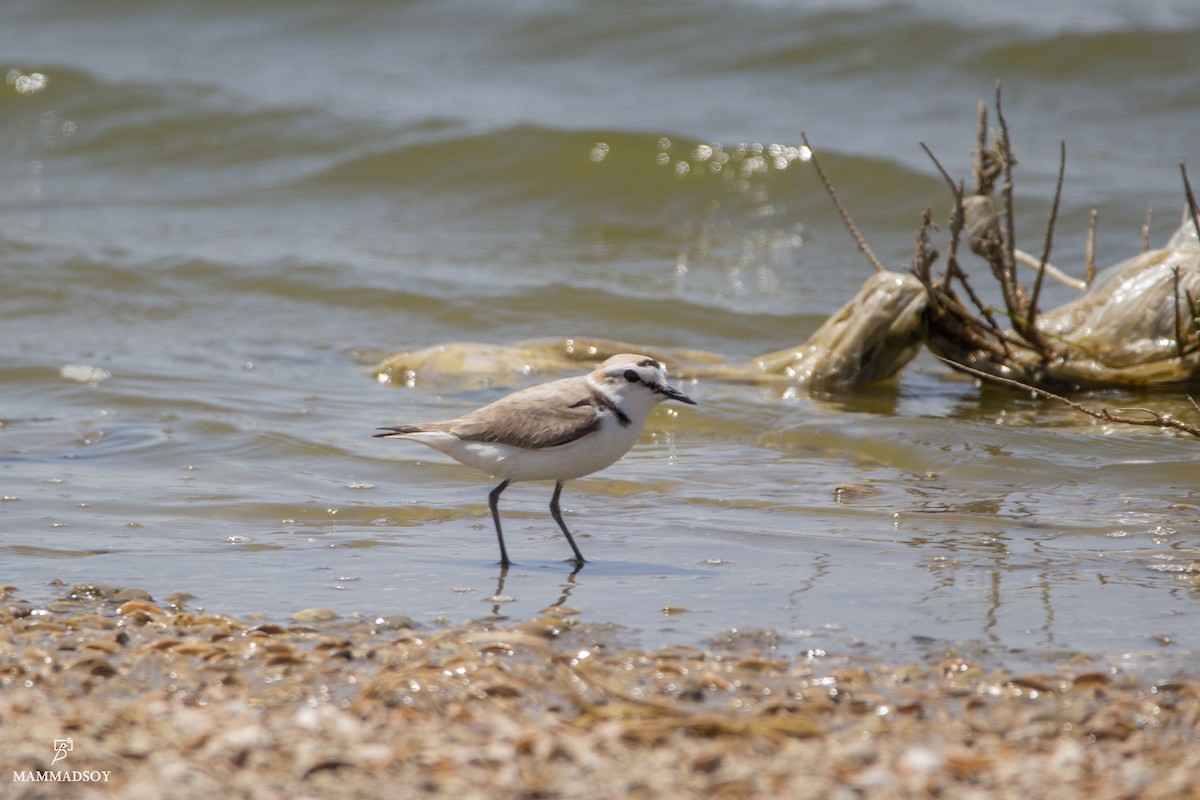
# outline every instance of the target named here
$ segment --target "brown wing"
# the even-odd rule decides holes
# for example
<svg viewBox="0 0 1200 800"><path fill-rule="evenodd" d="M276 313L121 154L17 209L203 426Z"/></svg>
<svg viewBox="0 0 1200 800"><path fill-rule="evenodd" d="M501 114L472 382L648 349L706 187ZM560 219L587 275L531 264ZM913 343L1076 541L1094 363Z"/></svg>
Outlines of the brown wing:
<svg viewBox="0 0 1200 800"><path fill-rule="evenodd" d="M604 398L596 398L583 376L531 387L514 393L456 419L429 423L396 426L374 435L383 437L434 431L446 432L465 440L497 443L525 449L540 449L567 444L600 429L599 407Z"/></svg>
<svg viewBox="0 0 1200 800"><path fill-rule="evenodd" d="M592 399L592 393L583 376L527 388L505 397L455 420L445 430L463 439L499 443L526 449L539 449L567 444L600 429L599 411Z"/></svg>

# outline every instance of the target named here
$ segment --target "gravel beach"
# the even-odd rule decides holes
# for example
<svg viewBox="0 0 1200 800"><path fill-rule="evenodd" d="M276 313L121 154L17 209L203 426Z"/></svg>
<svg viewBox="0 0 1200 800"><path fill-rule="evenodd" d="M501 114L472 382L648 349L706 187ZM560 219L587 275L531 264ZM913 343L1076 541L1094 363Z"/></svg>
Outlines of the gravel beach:
<svg viewBox="0 0 1200 800"><path fill-rule="evenodd" d="M45 606L25 602L6 586L0 633L0 795L19 798L63 797L182 798L452 797L461 798L699 797L880 798L927 796L1014 798L1057 796L1176 798L1189 795L1200 768L1200 684L1190 681L1151 683L1075 656L1036 674L1015 674L999 666L983 666L948 651L923 663L887 664L819 652L783 659L751 640L640 652L604 645L573 609L555 608L521 624L484 621L432 629L403 618L342 618L321 609L308 609L279 624L188 610L184 595L158 602L137 589L77 585Z"/></svg>

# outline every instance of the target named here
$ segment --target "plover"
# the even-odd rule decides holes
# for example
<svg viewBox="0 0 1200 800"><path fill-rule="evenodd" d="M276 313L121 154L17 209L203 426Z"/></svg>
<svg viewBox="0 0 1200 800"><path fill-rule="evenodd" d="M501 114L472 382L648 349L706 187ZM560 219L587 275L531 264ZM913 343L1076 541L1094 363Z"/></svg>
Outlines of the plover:
<svg viewBox="0 0 1200 800"><path fill-rule="evenodd" d="M443 421L382 428L376 437L410 439L440 451L462 463L487 473L501 481L489 494L489 504L498 539L502 566L510 565L497 506L500 495L514 481L556 480L550 511L574 552L577 567L585 561L562 517L558 501L565 481L600 471L622 457L637 440L652 409L665 399L695 404L693 400L667 383L667 373L661 362L643 355L624 354L613 356L588 375L572 377L523 389L460 417Z"/></svg>

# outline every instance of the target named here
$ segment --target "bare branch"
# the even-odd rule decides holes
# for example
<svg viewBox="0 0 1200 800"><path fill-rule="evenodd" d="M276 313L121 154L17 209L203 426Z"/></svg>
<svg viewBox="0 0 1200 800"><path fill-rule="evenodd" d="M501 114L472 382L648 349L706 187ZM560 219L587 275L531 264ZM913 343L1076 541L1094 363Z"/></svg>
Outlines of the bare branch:
<svg viewBox="0 0 1200 800"><path fill-rule="evenodd" d="M1089 221L1088 230L1085 248L1085 259L1086 267L1084 283L1085 287L1091 285L1095 277L1096 270L1095 259L1095 244L1098 216L1098 210L1092 209L1089 216Z"/></svg>
<svg viewBox="0 0 1200 800"><path fill-rule="evenodd" d="M1184 321L1185 326L1190 323L1192 333L1195 334L1197 339L1200 340L1200 319L1198 319L1198 307L1195 299L1190 290L1184 289L1184 298L1186 302L1185 308L1187 312L1187 317Z"/></svg>
<svg viewBox="0 0 1200 800"><path fill-rule="evenodd" d="M991 181L987 174L987 123L988 113L986 104L981 100L978 105L976 140L976 144L972 152L973 194L991 194Z"/></svg>
<svg viewBox="0 0 1200 800"><path fill-rule="evenodd" d="M1014 184L1012 173L1013 166L1011 139L1006 119L1003 114L1001 100L1001 86L998 80L996 84L995 100L997 119L999 123L1004 157L1002 194L1005 212L1005 233L1002 251L1003 258L1001 279L1010 313L1015 317L1023 315L1022 301L1015 284L1015 258L1013 252L1015 245L1015 235Z"/></svg>
<svg viewBox="0 0 1200 800"><path fill-rule="evenodd" d="M963 189L954 180L928 146L923 142L919 142L920 146L930 158L946 182L954 196L956 203L961 204L963 196Z"/></svg>
<svg viewBox="0 0 1200 800"><path fill-rule="evenodd" d="M1030 296L1030 304L1025 315L1025 327L1031 342L1038 345L1039 350L1045 350L1037 328L1038 302L1042 297L1042 286L1046 276L1046 261L1050 261L1050 249L1054 244L1054 228L1058 218L1058 203L1062 198L1062 180L1067 171L1067 140L1063 139L1058 145L1058 178L1054 190L1054 203L1050 207L1050 220L1046 225L1046 237L1038 267L1038 277L1033 279L1033 292Z"/></svg>
<svg viewBox="0 0 1200 800"><path fill-rule="evenodd" d="M851 218L848 211L842 203L836 191L821 166L815 152L809 143L805 134L801 131L801 138L809 152L812 163L817 173L841 218L854 239L860 250L878 273L886 271L883 265L874 254L863 236Z"/></svg>
<svg viewBox="0 0 1200 800"><path fill-rule="evenodd" d="M1185 357L1185 333L1183 328L1182 317L1180 310L1180 300L1181 278L1179 266L1172 267L1174 299L1173 305L1174 319L1174 330L1175 334L1177 355L1181 359Z"/></svg>
<svg viewBox="0 0 1200 800"><path fill-rule="evenodd" d="M994 375L937 355L937 357L955 369L972 374L983 380L1026 390L1037 396L1056 401L1066 405L1075 410L1102 421L1132 425L1154 427L1177 430L1200 439L1200 426L1190 424L1166 414L1145 408L1121 408L1115 413L1105 408L1097 409L1086 406L1041 388L1002 376ZM1146 418L1130 417L1121 412L1135 411L1150 415ZM1189 396L1189 400L1200 414L1200 406Z"/></svg>
<svg viewBox="0 0 1200 800"><path fill-rule="evenodd" d="M949 251L947 257L947 270L942 282L943 288L949 288L951 282L956 274L962 274L965 282L965 278L958 261L958 253L965 224L965 217L961 199L963 188L961 181L957 186L955 194L956 200L951 213L950 226L950 238Z"/></svg>
<svg viewBox="0 0 1200 800"><path fill-rule="evenodd" d="M1150 247L1150 232L1153 212L1151 207L1147 208L1142 228L1142 236L1143 252L1149 251Z"/></svg>
<svg viewBox="0 0 1200 800"><path fill-rule="evenodd" d="M1026 320L1026 324L1030 329L1034 329L1040 296L1053 241L1053 231L1056 223L1065 173L1066 143L1063 139L1060 143L1060 162L1055 192L1039 267L1031 296Z"/></svg>
<svg viewBox="0 0 1200 800"><path fill-rule="evenodd" d="M1020 249L1014 249L1014 255L1018 264L1029 267L1035 270L1040 270L1044 268L1045 274L1064 285L1079 291L1086 289L1087 285L1085 281L1074 278L1066 274L1049 262L1042 262L1036 257Z"/></svg>
<svg viewBox="0 0 1200 800"><path fill-rule="evenodd" d="M1184 185L1185 193L1192 222L1198 236L1200 236L1200 211L1189 181L1185 162L1180 161L1180 168Z"/></svg>

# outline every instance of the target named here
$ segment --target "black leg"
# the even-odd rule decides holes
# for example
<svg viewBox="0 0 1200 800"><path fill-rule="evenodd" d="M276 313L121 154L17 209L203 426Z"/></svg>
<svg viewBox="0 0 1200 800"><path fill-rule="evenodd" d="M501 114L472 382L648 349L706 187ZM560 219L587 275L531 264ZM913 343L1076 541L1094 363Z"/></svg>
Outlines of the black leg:
<svg viewBox="0 0 1200 800"><path fill-rule="evenodd" d="M559 499L564 483L561 479L556 484L555 490L551 499L550 508L553 517L560 527L575 554L575 561L577 568L582 566L586 562L575 542L561 515L559 504Z"/></svg>
<svg viewBox="0 0 1200 800"><path fill-rule="evenodd" d="M509 484L509 480L506 479L489 493L489 505L493 518L498 539L501 557L500 564L504 567L508 567L511 563L508 557L502 532L499 514L497 505L500 495Z"/></svg>

